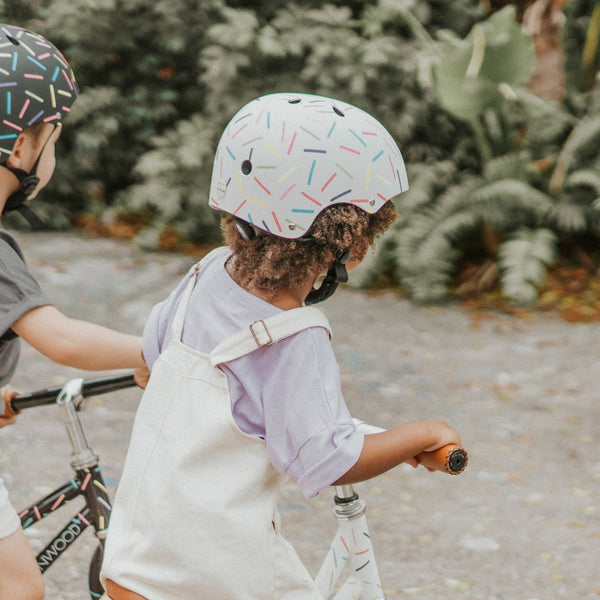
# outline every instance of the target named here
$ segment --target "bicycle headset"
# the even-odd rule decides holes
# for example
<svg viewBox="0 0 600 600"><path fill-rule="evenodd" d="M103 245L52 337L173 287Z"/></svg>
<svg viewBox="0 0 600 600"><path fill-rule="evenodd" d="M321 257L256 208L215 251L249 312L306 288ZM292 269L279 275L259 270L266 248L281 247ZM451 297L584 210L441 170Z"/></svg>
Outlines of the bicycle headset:
<svg viewBox="0 0 600 600"><path fill-rule="evenodd" d="M213 208L234 215L239 235L246 241L265 235L311 242L309 230L317 216L326 208L335 204L351 204L371 214L376 213L391 198L409 189L403 157L395 141L382 124L365 111L345 102L317 95L288 93L276 93L263 96L249 102L236 113L226 127L217 145L211 181L209 205ZM346 282L348 277L346 266L351 252L349 248L336 254L322 285L311 291L305 301L308 305L325 300L334 293L339 283Z"/></svg>
<svg viewBox="0 0 600 600"><path fill-rule="evenodd" d="M19 181L19 189L7 199L4 212L18 210L36 229L42 225L41 219L24 203L38 184L37 169L44 150L54 131L48 136L30 172L9 166L7 163L19 134L32 125L48 123L58 127L69 112L78 95L78 90L73 72L63 55L53 44L40 35L25 29L7 24L0 24L0 105L4 109L0 125L0 166L10 171Z"/></svg>

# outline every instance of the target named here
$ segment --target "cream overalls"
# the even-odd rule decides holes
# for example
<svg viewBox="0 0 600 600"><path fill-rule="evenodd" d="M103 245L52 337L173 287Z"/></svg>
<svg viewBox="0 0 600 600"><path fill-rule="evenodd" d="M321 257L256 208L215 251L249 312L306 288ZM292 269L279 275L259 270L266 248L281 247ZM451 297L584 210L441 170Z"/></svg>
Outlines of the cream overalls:
<svg viewBox="0 0 600 600"><path fill-rule="evenodd" d="M102 576L152 600L322 600L317 588L293 548L279 533L278 492L285 478L270 464L264 440L242 433L233 420L226 376L217 366L310 327L329 327L326 317L314 308L293 309L256 323L224 341L208 355L193 350L180 342L187 308L201 262L189 272L189 281L174 318L170 343L155 364L136 416L122 479L117 492L107 540Z"/></svg>

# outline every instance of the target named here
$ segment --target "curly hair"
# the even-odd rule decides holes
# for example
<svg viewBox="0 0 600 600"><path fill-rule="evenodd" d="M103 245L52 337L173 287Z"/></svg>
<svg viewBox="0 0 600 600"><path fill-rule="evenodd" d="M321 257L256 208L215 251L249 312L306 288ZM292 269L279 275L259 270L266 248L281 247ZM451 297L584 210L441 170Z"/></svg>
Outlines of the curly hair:
<svg viewBox="0 0 600 600"><path fill-rule="evenodd" d="M225 243L232 249L235 259L232 263L233 275L236 281L244 287L251 286L270 292L271 297L276 297L280 290L288 289L305 280L308 275L320 273L327 270L337 253L350 249L350 260L362 260L377 236L385 232L398 215L392 202L388 200L376 214L369 214L350 204L338 204L327 208L320 213L304 237L310 240L285 239L270 235L258 236L249 240L242 239L235 226L235 217L227 214L222 221Z"/></svg>

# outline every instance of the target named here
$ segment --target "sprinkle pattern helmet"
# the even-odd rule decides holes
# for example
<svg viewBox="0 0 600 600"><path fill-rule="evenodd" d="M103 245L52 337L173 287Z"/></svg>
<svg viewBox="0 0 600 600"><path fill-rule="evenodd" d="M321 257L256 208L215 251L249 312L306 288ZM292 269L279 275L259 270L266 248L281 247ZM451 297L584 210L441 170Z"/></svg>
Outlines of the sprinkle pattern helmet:
<svg viewBox="0 0 600 600"><path fill-rule="evenodd" d="M0 166L10 171L19 180L19 187L5 202L3 213L18 209L34 228L39 229L44 225L37 215L24 204L38 185L37 169L44 149L51 136L47 138L30 172L11 166L7 163L19 134L31 126L43 123L53 124L56 129L69 112L78 95L74 75L66 60L55 46L39 34L9 24L0 24Z"/></svg>
<svg viewBox="0 0 600 600"><path fill-rule="evenodd" d="M248 103L229 122L217 146L210 189L210 207L229 213L263 231L279 237L294 239L304 236L320 212L329 206L340 203L353 204L369 213L375 213L391 198L409 188L403 158L394 140L381 123L364 111L352 105L333 99L309 94L278 93L261 97Z"/></svg>
<svg viewBox="0 0 600 600"><path fill-rule="evenodd" d="M0 158L4 158L11 153L18 134L26 128L37 123L60 123L69 112L78 95L74 74L64 57L54 45L38 34L12 25L0 24L0 108L1 112L0 127Z"/></svg>

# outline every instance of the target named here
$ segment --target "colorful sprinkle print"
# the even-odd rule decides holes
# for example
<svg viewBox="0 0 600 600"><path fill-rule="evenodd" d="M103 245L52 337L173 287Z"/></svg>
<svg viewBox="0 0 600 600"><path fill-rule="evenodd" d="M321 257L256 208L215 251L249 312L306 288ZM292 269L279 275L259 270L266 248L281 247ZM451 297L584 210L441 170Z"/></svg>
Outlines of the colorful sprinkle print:
<svg viewBox="0 0 600 600"><path fill-rule="evenodd" d="M18 134L26 128L38 123L61 121L69 112L78 94L73 72L60 52L42 36L18 27L0 24L0 155L10 154Z"/></svg>
<svg viewBox="0 0 600 600"><path fill-rule="evenodd" d="M34 505L22 511L19 516L24 529L41 520L75 498L84 495L91 482L94 487L93 497L91 504L95 504L93 513L99 515L100 520L105 518L100 512L110 513L112 508L109 502L108 492L102 481L102 476L98 467L94 467L90 469L83 469L77 472L77 479L72 479L66 484ZM82 514L77 514L79 518L86 526L90 524ZM104 529L104 524L96 529Z"/></svg>
<svg viewBox="0 0 600 600"><path fill-rule="evenodd" d="M338 521L339 526L324 562L315 580L316 584L324 598L328 598L343 574L348 576L335 597L345 600L352 598L367 598L375 600L384 597L366 520L364 514L355 519L346 521L342 520Z"/></svg>
<svg viewBox="0 0 600 600"><path fill-rule="evenodd" d="M234 215L274 235L291 239L303 236L318 214L328 206L339 203L354 204L369 213L376 213L386 201L409 188L403 158L393 138L379 122L363 110L349 104L321 96L282 93L264 96L250 102L235 115L226 128L217 147L210 190L210 206Z"/></svg>

